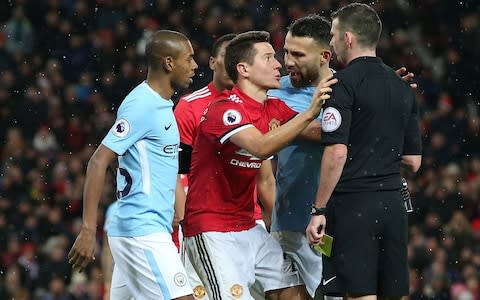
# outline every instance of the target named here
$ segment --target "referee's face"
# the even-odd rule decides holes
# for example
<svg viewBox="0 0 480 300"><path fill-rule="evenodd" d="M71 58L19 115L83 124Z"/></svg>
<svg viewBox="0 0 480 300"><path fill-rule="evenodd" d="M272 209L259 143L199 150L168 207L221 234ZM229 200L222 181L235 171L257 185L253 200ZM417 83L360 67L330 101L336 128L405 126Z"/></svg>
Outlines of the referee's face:
<svg viewBox="0 0 480 300"><path fill-rule="evenodd" d="M330 46L332 46L335 53L338 61L342 63L347 63L346 60L346 50L345 41L340 30L339 29L338 18L334 18L332 22L331 33L331 37Z"/></svg>
<svg viewBox="0 0 480 300"><path fill-rule="evenodd" d="M309 37L292 36L291 32L288 32L285 39L284 50L284 61L285 67L289 74L292 85L297 88L311 86L317 84L321 73L319 72L321 64L322 52L317 42L313 38Z"/></svg>

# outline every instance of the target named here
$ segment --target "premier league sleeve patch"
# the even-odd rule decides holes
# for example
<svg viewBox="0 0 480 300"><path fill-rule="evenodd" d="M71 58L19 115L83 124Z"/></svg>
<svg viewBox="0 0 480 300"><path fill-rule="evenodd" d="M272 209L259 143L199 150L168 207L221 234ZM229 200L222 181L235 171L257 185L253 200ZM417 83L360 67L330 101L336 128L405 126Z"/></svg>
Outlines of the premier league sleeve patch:
<svg viewBox="0 0 480 300"><path fill-rule="evenodd" d="M130 126L129 122L125 119L120 119L116 121L111 130L112 130L113 135L114 135L121 138L126 136L129 132L130 130Z"/></svg>
<svg viewBox="0 0 480 300"><path fill-rule="evenodd" d="M232 109L228 109L230 110L225 111L223 115L223 121L224 125L229 126L233 125L238 124L241 122L242 118L241 113L240 115L239 111Z"/></svg>
<svg viewBox="0 0 480 300"><path fill-rule="evenodd" d="M322 131L327 132L332 132L338 129L340 126L342 122L342 118L340 113L336 108L332 107L328 107L324 110L321 124L322 128Z"/></svg>

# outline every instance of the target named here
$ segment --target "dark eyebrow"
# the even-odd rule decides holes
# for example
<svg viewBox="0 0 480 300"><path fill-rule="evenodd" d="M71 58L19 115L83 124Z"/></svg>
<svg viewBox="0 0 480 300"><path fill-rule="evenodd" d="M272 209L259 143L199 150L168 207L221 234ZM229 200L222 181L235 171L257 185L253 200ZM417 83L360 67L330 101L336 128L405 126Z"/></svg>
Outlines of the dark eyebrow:
<svg viewBox="0 0 480 300"><path fill-rule="evenodd" d="M305 52L299 51L289 51L285 49L283 49L287 52L291 52L289 53L292 54L294 56L305 56L306 54Z"/></svg>

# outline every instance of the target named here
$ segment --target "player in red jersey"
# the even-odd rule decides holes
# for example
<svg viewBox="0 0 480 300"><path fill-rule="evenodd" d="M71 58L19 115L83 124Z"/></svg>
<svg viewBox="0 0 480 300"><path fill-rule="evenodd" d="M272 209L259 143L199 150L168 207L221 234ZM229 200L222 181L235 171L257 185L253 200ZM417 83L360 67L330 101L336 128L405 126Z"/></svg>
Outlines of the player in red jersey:
<svg viewBox="0 0 480 300"><path fill-rule="evenodd" d="M206 86L200 89L180 98L174 112L180 133L181 147L179 167L179 174L189 174L192 148L197 134L197 129L199 125L201 116L212 100L219 96L223 90L230 89L233 87L233 83L226 72L224 62L225 48L229 41L237 35L233 34L226 34L221 37L214 43L209 63L210 68L213 72L213 80ZM271 171L271 166L270 161L263 166L257 178L257 184L259 188L258 194L259 194L267 215L270 216L273 205L275 184L273 175ZM179 195L178 200L176 204L178 208L178 217L181 221L183 217L184 205L181 201L183 195ZM255 214L254 216L258 223L263 223L262 218L262 210L255 200ZM179 185L184 187L181 177L179 176ZM257 198L255 193L254 198Z"/></svg>
<svg viewBox="0 0 480 300"><path fill-rule="evenodd" d="M281 64L275 59L268 32L254 31L240 34L230 42L226 49L225 66L228 74L237 85L230 91L226 91L212 102L202 117L193 149L184 223L187 253L212 299L250 299L249 287L258 280L268 299L302 299L298 275L296 271L289 268L291 263L284 260L281 246L262 228L255 224L253 203L251 196L254 192L256 176L263 160L268 158L299 135L312 138L320 134L319 123L312 122L319 114L323 101L329 98L330 86L337 81L330 77L321 81L313 97L311 107L299 115L277 98L267 97L267 90L279 87Z"/></svg>
<svg viewBox="0 0 480 300"><path fill-rule="evenodd" d="M222 91L233 87L233 83L226 72L224 63L225 49L229 41L234 38L237 34L226 34L216 40L213 45L209 64L210 68L213 72L213 80L206 86L180 98L174 112L179 130L181 143L179 157L179 174L177 183L176 204L176 209L175 214L178 221L183 220L184 205L188 183L186 175L189 173L192 149L196 136L201 117L204 111L213 100L220 95ZM262 165L256 181L258 188L258 194L266 211L266 217L268 224L275 196L275 180L271 168L271 162L269 161ZM203 286L191 266L188 257L184 256L184 261L187 272L194 291L194 295L197 299L208 300ZM262 210L257 201L257 193L254 193L253 197L255 208L254 213L254 217L257 223L265 227L265 223L262 217ZM172 235L175 243L180 250L181 238L181 234L179 238L179 227L177 222ZM259 297L259 291L255 290L255 295L260 299L265 297Z"/></svg>

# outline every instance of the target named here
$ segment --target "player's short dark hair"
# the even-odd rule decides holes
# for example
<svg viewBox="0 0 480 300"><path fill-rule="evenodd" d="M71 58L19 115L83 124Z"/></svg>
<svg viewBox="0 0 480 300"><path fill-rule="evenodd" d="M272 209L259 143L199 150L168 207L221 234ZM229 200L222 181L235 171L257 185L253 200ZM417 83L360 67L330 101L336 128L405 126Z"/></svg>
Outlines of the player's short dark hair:
<svg viewBox="0 0 480 300"><path fill-rule="evenodd" d="M233 33L228 33L230 34L226 34L217 39L214 43L211 50L211 55L212 57L216 57L218 54L219 50L224 43L230 41L237 36L237 35Z"/></svg>
<svg viewBox="0 0 480 300"><path fill-rule="evenodd" d="M300 18L296 20L288 27L288 31L295 37L309 37L314 39L317 43L329 45L331 37L330 31L331 29L331 23L328 19L317 14L313 14Z"/></svg>
<svg viewBox="0 0 480 300"><path fill-rule="evenodd" d="M181 33L176 31L166 30L158 30L153 33L147 40L145 51L145 57L148 65L150 69L156 70L160 68L161 62L163 58L167 56L171 56L174 58L178 57L182 49L182 43L190 41L185 35Z"/></svg>
<svg viewBox="0 0 480 300"><path fill-rule="evenodd" d="M235 84L238 79L237 64L241 62L245 62L249 64L253 64L253 61L256 54L256 51L254 47L255 44L265 42L270 42L270 34L265 31L250 31L243 33L239 34L233 39L229 43L226 48L225 59L225 67L228 75Z"/></svg>
<svg viewBox="0 0 480 300"><path fill-rule="evenodd" d="M332 20L336 18L338 19L339 27L340 31L343 32L350 31L356 35L360 45L368 47L376 47L382 31L382 23L378 15L374 9L367 4L359 3L352 3L339 9L331 14Z"/></svg>

